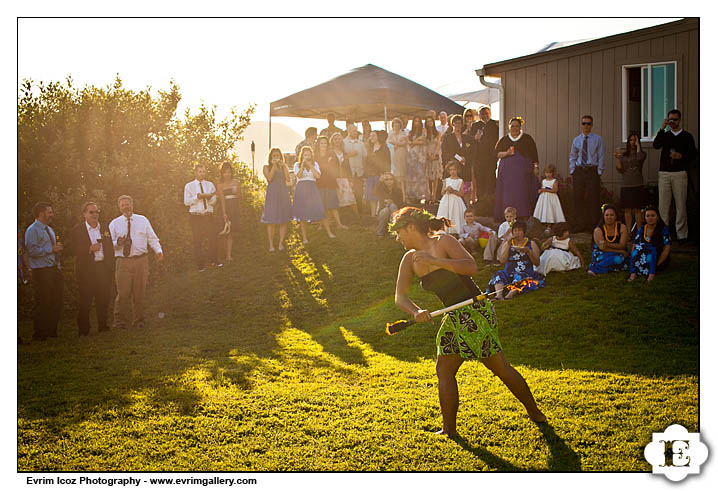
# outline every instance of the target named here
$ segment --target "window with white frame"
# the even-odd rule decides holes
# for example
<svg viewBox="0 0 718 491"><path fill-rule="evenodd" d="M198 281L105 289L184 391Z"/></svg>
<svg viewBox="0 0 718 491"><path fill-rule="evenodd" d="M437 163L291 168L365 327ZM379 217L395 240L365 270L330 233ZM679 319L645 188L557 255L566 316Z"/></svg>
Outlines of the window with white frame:
<svg viewBox="0 0 718 491"><path fill-rule="evenodd" d="M676 109L677 62L664 62L623 66L623 138L625 142L630 134L635 133L640 135L641 140L652 140L659 129L669 110Z"/></svg>

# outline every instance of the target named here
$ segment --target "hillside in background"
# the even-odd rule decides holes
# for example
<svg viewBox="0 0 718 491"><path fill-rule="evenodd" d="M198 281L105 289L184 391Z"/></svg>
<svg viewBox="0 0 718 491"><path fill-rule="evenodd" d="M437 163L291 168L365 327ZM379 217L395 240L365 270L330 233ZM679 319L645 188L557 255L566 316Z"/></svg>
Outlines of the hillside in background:
<svg viewBox="0 0 718 491"><path fill-rule="evenodd" d="M241 160L251 165L252 161L251 150L251 142L254 141L256 146L255 157L255 169L260 176L262 167L267 162L269 147L269 123L266 121L253 121L243 134L243 139L236 144L233 150ZM284 152L293 152L295 147L304 137L284 124L272 122L272 146L280 148Z"/></svg>

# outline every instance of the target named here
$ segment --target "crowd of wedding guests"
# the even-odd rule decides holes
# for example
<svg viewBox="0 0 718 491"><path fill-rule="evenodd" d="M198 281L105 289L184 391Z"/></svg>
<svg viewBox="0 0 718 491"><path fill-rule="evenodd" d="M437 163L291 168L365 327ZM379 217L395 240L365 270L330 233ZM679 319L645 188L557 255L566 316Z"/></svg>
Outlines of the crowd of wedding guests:
<svg viewBox="0 0 718 491"><path fill-rule="evenodd" d="M546 164L539 183L539 160L535 140L523 131L524 121L520 116L508 120L508 133L499 140L499 128L488 107L453 115L431 111L422 116L393 118L390 132L372 129L371 122L347 120L345 131L337 127L335 115L328 114L326 129L308 128L290 163L280 149L272 147L262 173L268 182L261 222L266 225L269 252L283 251L291 221L298 222L302 243L308 244L307 224L318 223L331 240L337 231L348 228L341 220L342 213L366 214L376 218L376 235L385 236L393 213L408 204L436 210L436 215L450 219L443 233L453 234L469 252L480 255L486 265L506 265L490 279L488 289L499 291L496 298L502 299L504 286L524 280L525 291L543 287L547 273L586 267L570 233L561 205L555 165ZM572 142L569 161L574 193L574 219L571 231L591 233L591 261L586 270L592 275L629 270L628 282L642 275L650 281L669 264L671 244L668 222L671 200L675 200L677 239L684 242L688 235L686 215L687 171L697 153L692 135L680 127L681 111L671 110L654 139L653 147L660 150L659 207L648 204L642 172L646 157L637 134L630 135L625 148L615 148L615 166L623 177L620 203L625 223L619 222L619 208L610 204L599 206L600 179L606 166L604 139L592 132L593 118L588 114L581 118L580 133ZM82 206L83 221L71 231L67 248L51 227L54 215L51 202L38 202L33 209L35 220L24 232L18 231L18 296L29 281L35 291L34 340L56 337L62 299L61 255L75 255L79 297L77 324L80 336L90 333L89 311L94 300L99 331L110 329L107 315L113 278L117 289L113 322L114 328L145 327L144 300L149 270L147 256L151 248L160 261L164 258L160 242L147 217L133 213L133 197L124 194L117 199L120 215L108 223L100 221L98 204L88 201ZM229 162L222 162L217 185L205 179L207 169L200 163L194 167L195 179L185 184L184 203L188 210L196 267L200 272L232 262L233 238L239 230L241 186ZM478 221L475 211L480 196L494 195L494 222L501 223L496 230ZM543 240L537 241L528 228L539 223ZM513 290L505 298L518 294Z"/></svg>

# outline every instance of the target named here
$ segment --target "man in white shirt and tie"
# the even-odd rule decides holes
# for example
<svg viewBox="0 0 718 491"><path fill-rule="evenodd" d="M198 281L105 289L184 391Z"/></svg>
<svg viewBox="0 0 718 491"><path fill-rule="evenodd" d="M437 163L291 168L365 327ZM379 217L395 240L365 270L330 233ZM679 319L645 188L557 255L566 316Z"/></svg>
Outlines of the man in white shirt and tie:
<svg viewBox="0 0 718 491"><path fill-rule="evenodd" d="M161 262L164 258L159 239L155 233L147 217L133 213L133 198L127 195L123 195L118 198L118 205L122 214L111 222L109 228L116 259L115 276L117 291L114 313L114 328L125 328L128 322L130 301L132 305L132 326L137 327L144 327L144 299L149 272L147 255L149 247L153 249L157 256L157 260Z"/></svg>
<svg viewBox="0 0 718 491"><path fill-rule="evenodd" d="M207 169L201 164L196 164L194 170L196 179L186 184L184 190L184 204L189 207L190 223L193 237L194 253L197 266L200 272L205 270L207 260L213 265L222 266L217 259L217 241L218 235L213 218L213 208L217 200L216 189L213 183L204 179ZM208 250L204 252L203 247L205 239L208 243Z"/></svg>

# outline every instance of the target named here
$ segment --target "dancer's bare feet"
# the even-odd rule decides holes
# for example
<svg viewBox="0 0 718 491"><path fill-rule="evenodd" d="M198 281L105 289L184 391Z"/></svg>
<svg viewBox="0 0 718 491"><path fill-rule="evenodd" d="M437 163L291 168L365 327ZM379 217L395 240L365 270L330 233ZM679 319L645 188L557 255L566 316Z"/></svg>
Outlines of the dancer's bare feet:
<svg viewBox="0 0 718 491"><path fill-rule="evenodd" d="M329 238L333 239L336 238L336 235L335 235L331 233L328 234Z"/></svg>
<svg viewBox="0 0 718 491"><path fill-rule="evenodd" d="M505 296L505 300L509 300L516 296L519 292L516 290L512 290Z"/></svg>
<svg viewBox="0 0 718 491"><path fill-rule="evenodd" d="M452 432L449 432L445 430L443 428L440 430L433 433L438 436L443 436L454 437L458 436L458 433L456 431Z"/></svg>
<svg viewBox="0 0 718 491"><path fill-rule="evenodd" d="M338 226L340 229L345 230L349 229L349 227L345 225L341 224L338 225Z"/></svg>
<svg viewBox="0 0 718 491"><path fill-rule="evenodd" d="M635 280L637 276L636 273L632 273L627 280L629 282L631 282Z"/></svg>
<svg viewBox="0 0 718 491"><path fill-rule="evenodd" d="M529 414L530 419L534 422L537 423L543 423L547 421L547 417L539 410L536 411L538 412L531 414Z"/></svg>
<svg viewBox="0 0 718 491"><path fill-rule="evenodd" d="M652 282L654 280L655 276L655 274L649 274L647 278L647 282Z"/></svg>
<svg viewBox="0 0 718 491"><path fill-rule="evenodd" d="M276 252L275 251L274 247L270 247L269 250L270 254L272 252Z"/></svg>
<svg viewBox="0 0 718 491"><path fill-rule="evenodd" d="M588 274L593 276L597 276L596 273L591 270L588 270Z"/></svg>

